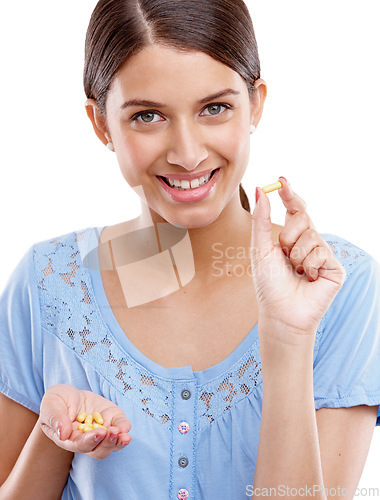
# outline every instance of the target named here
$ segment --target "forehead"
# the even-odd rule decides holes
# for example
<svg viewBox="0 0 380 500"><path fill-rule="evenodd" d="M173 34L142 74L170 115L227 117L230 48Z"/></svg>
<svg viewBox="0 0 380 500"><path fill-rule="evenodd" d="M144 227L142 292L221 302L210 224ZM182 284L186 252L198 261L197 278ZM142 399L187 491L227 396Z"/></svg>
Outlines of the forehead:
<svg viewBox="0 0 380 500"><path fill-rule="evenodd" d="M200 51L184 52L159 45L150 45L141 50L124 64L116 76L111 87L109 97L114 101L120 101L127 98L140 97L166 101L179 95L184 99L199 99L213 92L219 91L223 88L233 88L248 95L248 90L244 81L241 76L229 67L206 54Z"/></svg>

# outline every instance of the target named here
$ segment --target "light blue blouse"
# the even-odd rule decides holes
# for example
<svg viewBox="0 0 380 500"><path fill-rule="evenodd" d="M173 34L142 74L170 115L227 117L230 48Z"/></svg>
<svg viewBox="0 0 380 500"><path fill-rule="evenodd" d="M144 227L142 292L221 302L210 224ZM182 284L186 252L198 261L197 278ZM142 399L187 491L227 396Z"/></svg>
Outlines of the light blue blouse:
<svg viewBox="0 0 380 500"><path fill-rule="evenodd" d="M158 499L237 500L246 498L253 480L258 446L262 405L262 380L257 325L253 327L238 347L223 361L203 371L193 372L190 366L166 369L147 358L131 343L117 322L108 304L97 265L84 265L83 258L96 248L101 228L86 228L33 246L25 255L13 273L0 300L0 391L38 414L42 396L50 385L64 383L96 392L120 406L132 424L132 441L127 447L104 460L98 460L76 453L62 498L80 500ZM319 325L314 348L314 392L316 409L380 404L380 271L378 263L367 253L336 235L323 235L347 271L346 281ZM380 425L380 413L376 424Z"/></svg>

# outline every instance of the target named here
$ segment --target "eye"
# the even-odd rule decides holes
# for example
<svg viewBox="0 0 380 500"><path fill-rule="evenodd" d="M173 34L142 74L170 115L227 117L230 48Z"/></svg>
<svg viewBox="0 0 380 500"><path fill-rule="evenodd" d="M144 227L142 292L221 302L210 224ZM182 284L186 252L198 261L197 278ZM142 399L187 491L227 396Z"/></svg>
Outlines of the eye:
<svg viewBox="0 0 380 500"><path fill-rule="evenodd" d="M218 103L214 103L209 105L204 109L204 112L207 111L209 112L204 114L209 116L213 116L221 114L225 109L231 109L231 106L227 104Z"/></svg>
<svg viewBox="0 0 380 500"><path fill-rule="evenodd" d="M144 111L142 112L137 113L132 117L132 121L136 121L144 123L153 123L161 120L161 116L156 113L153 111Z"/></svg>

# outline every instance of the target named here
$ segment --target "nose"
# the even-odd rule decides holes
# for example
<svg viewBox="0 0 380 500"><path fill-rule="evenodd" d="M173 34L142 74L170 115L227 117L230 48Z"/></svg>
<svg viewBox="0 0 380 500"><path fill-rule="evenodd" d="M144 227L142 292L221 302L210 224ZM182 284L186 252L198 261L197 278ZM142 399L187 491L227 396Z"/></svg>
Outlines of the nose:
<svg viewBox="0 0 380 500"><path fill-rule="evenodd" d="M167 162L174 165L179 165L190 171L196 169L198 165L208 157L208 152L200 128L196 124L180 123L173 127L169 139L169 143L167 151Z"/></svg>

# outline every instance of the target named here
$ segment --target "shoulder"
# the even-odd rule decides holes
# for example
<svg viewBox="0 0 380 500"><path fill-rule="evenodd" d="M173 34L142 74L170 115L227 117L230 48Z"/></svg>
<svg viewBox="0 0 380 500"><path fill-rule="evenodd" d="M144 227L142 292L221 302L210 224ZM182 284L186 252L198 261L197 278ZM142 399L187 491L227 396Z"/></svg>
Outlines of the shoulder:
<svg viewBox="0 0 380 500"><path fill-rule="evenodd" d="M36 242L33 246L34 253L47 255L53 253L57 253L60 249L67 248L75 248L89 236L90 232L98 228L89 227L87 228L74 231L61 235L50 238L42 241Z"/></svg>
<svg viewBox="0 0 380 500"><path fill-rule="evenodd" d="M87 288L90 282L90 269L97 269L98 263L98 241L101 228L89 227L36 243L33 247L33 258L34 288L38 294L41 307L56 308L63 308L62 304L75 303L81 303L84 294L88 295Z"/></svg>
<svg viewBox="0 0 380 500"><path fill-rule="evenodd" d="M380 332L378 326L380 307L380 266L376 259L363 249L343 238L333 234L321 234L336 257L344 267L346 272L346 279L321 323L321 330L332 328L336 331L340 328L344 328L346 341L350 342L349 332L351 331L354 338L360 338L360 331L371 330L374 336L378 336Z"/></svg>
<svg viewBox="0 0 380 500"><path fill-rule="evenodd" d="M322 233L321 235L329 246L335 256L341 263L344 267L346 272L346 281L352 273L353 274L356 269L360 268L361 271L369 270L371 271L376 270L378 264L372 256L363 249L347 240L334 234Z"/></svg>
<svg viewBox="0 0 380 500"><path fill-rule="evenodd" d="M74 261L78 262L78 257L82 259L82 264L86 260L86 256L91 250L91 240L97 243L101 228L91 227L78 230L35 243L32 248L36 272L43 272L47 277L49 270L54 264L58 266L65 265Z"/></svg>

